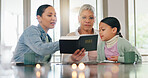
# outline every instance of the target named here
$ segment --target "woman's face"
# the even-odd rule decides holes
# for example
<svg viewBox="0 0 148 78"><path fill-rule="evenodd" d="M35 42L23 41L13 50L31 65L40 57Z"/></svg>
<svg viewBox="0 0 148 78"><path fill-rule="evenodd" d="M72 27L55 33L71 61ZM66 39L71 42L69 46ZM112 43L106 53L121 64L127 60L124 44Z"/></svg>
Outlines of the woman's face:
<svg viewBox="0 0 148 78"><path fill-rule="evenodd" d="M100 37L102 41L107 41L114 37L116 35L117 29L116 27L112 28L111 29L111 25L110 27L109 25L102 22L100 22L99 27L99 31Z"/></svg>
<svg viewBox="0 0 148 78"><path fill-rule="evenodd" d="M37 15L39 16L37 16L40 24L45 31L47 32L49 28L50 29L54 28L55 25L57 20L55 9L52 7L47 7L43 13L42 16Z"/></svg>
<svg viewBox="0 0 148 78"><path fill-rule="evenodd" d="M79 21L81 29L86 30L92 30L94 22L95 22L95 18L93 12L89 10L83 10L80 15L79 17Z"/></svg>

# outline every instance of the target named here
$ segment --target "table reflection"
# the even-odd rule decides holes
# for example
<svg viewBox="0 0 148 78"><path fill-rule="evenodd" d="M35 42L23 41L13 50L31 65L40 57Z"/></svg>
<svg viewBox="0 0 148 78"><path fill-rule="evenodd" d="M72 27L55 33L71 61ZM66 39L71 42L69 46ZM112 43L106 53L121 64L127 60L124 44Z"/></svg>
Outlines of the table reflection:
<svg viewBox="0 0 148 78"><path fill-rule="evenodd" d="M26 66L26 67L21 66L17 67L18 66L14 66L12 67L15 75L15 78L33 78L37 76L35 76L34 67L30 66Z"/></svg>
<svg viewBox="0 0 148 78"><path fill-rule="evenodd" d="M48 74L50 71L50 66L49 65L38 68L38 67L31 65L27 65L25 66L12 66L12 68L15 74L15 78L48 78Z"/></svg>
<svg viewBox="0 0 148 78"><path fill-rule="evenodd" d="M98 65L98 71L99 73L98 74L99 78L137 78L137 74L136 71L137 73L136 66L137 65L130 64L126 65L128 64L113 63L114 64L108 63L110 64L104 63L105 64L101 63L103 64Z"/></svg>
<svg viewBox="0 0 148 78"><path fill-rule="evenodd" d="M147 78L148 68L148 64L135 64L137 65L129 64L111 63L107 63L89 64L84 64L85 66L81 68L83 68L82 70L79 66L79 64L74 64L73 66L70 64L62 65L64 64L59 64L53 63L55 64L51 64L42 66L16 66L12 65L9 69L9 66L1 65L0 66L0 70L1 68L2 72L0 72L0 78L2 77L11 78ZM9 71L14 71L12 72L7 72Z"/></svg>
<svg viewBox="0 0 148 78"><path fill-rule="evenodd" d="M63 66L62 74L62 78L98 78L97 75L97 67L99 66L95 65L86 65L81 63L77 65L76 64L68 65L63 65L62 68Z"/></svg>
<svg viewBox="0 0 148 78"><path fill-rule="evenodd" d="M36 76L35 73L37 72L34 72L34 67L30 66L26 67L24 67L24 77L27 78L32 78Z"/></svg>
<svg viewBox="0 0 148 78"><path fill-rule="evenodd" d="M90 70L90 77L88 78L98 78L98 66L96 65L88 65L88 66Z"/></svg>

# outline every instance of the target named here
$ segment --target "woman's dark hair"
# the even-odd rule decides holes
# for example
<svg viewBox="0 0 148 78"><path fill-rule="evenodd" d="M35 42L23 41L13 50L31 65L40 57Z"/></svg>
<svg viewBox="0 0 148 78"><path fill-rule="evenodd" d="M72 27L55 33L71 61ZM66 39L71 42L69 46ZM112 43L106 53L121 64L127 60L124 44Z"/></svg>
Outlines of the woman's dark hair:
<svg viewBox="0 0 148 78"><path fill-rule="evenodd" d="M121 29L120 24L117 18L113 17L107 17L102 20L100 21L102 22L106 24L107 24L113 28L116 27L117 29L117 35L120 35L118 36L123 37L120 32Z"/></svg>
<svg viewBox="0 0 148 78"><path fill-rule="evenodd" d="M37 15L42 16L42 15L44 12L46 8L51 7L53 6L46 4L42 5L37 9L36 17Z"/></svg>

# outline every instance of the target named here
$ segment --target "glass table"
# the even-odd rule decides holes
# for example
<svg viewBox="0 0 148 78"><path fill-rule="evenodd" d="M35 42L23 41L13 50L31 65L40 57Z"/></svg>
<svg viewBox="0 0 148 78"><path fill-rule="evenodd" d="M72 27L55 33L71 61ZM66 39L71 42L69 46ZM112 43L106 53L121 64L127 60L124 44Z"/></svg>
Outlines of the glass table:
<svg viewBox="0 0 148 78"><path fill-rule="evenodd" d="M40 65L38 69L38 67L34 65L16 66L17 65L0 64L0 78L147 78L148 68L148 63L146 62L145 62L141 64L130 64L112 63L105 63L87 64L82 65L78 64L69 64L53 63L49 63L44 65Z"/></svg>

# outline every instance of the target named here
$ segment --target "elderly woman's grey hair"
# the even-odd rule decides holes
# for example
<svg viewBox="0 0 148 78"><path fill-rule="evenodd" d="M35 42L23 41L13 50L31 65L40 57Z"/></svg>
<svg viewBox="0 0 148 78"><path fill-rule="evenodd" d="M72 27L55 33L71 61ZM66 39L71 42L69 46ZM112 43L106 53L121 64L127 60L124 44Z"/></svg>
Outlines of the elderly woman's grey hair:
<svg viewBox="0 0 148 78"><path fill-rule="evenodd" d="M79 17L80 15L82 12L82 11L87 10L89 10L93 12L93 15L95 10L94 7L92 5L88 4L85 4L80 8L79 13Z"/></svg>

